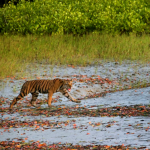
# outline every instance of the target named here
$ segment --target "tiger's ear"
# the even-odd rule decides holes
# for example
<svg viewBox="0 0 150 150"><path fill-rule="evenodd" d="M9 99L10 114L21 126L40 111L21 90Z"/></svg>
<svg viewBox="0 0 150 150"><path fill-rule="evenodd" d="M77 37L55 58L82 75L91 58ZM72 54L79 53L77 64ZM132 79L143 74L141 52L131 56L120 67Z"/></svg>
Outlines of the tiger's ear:
<svg viewBox="0 0 150 150"><path fill-rule="evenodd" d="M73 80L71 79L68 80L69 83L73 83Z"/></svg>

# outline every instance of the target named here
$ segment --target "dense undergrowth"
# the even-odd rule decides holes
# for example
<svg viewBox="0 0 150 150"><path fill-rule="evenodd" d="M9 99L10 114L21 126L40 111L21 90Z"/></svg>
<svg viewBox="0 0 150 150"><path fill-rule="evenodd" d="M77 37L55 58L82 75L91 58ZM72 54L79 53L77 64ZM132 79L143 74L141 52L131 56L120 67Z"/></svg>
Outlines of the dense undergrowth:
<svg viewBox="0 0 150 150"><path fill-rule="evenodd" d="M77 0L79 1L69 0L36 0L33 2L29 2L24 0L20 0L20 1L16 6L11 2L7 5L0 9L0 29L1 33L30 34L62 34L67 33L76 34L80 34L80 35L91 32L100 32L104 31L108 33L117 32L125 33L134 32L144 32L149 33L150 25L150 3L146 0L85 0Z"/></svg>

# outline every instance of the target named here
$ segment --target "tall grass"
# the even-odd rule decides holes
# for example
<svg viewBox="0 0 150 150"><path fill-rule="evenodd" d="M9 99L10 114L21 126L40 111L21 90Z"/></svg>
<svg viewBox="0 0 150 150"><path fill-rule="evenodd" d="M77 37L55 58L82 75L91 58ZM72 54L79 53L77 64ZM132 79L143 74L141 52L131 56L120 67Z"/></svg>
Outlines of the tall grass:
<svg viewBox="0 0 150 150"><path fill-rule="evenodd" d="M83 65L87 65L102 60L118 61L129 60L133 61L134 60L145 62L148 62L150 59L150 40L149 42L150 36L148 35L144 35L140 37L133 34L129 35L130 36L125 35L119 36L121 35L99 34L89 34L81 36L65 35L59 35L47 36L49 35L41 36L32 36L34 35L21 36L17 35L7 36L6 35L0 36L0 77L3 78L3 77L15 75L16 72L22 72L25 68L27 63L37 62L41 63L56 64L64 64Z"/></svg>

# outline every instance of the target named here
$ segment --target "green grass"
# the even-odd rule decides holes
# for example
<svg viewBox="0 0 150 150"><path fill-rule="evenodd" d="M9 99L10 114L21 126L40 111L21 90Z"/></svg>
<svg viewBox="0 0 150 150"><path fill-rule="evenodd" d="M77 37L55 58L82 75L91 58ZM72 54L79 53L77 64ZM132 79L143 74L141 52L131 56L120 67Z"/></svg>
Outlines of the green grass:
<svg viewBox="0 0 150 150"><path fill-rule="evenodd" d="M124 35L120 36L120 35L101 34L91 34L82 36L64 35L59 35L47 36L49 35L41 36L36 36L30 35L24 36L14 35L10 36L2 35L0 37L0 78L8 76L14 76L16 72L22 73L25 69L27 63L37 62L42 63L46 63L56 65L54 64L62 65L66 64L79 65L86 65L96 63L102 60L113 61L117 61L121 62L124 60L128 60L141 62L146 63L150 60L150 36L148 35L137 36L133 34L129 35L130 36Z"/></svg>

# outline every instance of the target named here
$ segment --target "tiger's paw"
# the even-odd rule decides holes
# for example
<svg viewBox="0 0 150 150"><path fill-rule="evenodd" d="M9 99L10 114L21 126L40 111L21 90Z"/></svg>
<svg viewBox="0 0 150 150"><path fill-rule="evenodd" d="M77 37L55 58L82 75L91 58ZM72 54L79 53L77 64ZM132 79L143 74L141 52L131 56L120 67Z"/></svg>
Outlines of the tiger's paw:
<svg viewBox="0 0 150 150"><path fill-rule="evenodd" d="M38 107L35 103L31 102L30 101L31 106L36 107Z"/></svg>
<svg viewBox="0 0 150 150"><path fill-rule="evenodd" d="M13 114L15 111L15 109L11 108L8 109L9 113Z"/></svg>
<svg viewBox="0 0 150 150"><path fill-rule="evenodd" d="M11 112L13 110L13 106L11 105L10 104L9 111Z"/></svg>
<svg viewBox="0 0 150 150"><path fill-rule="evenodd" d="M13 109L11 108L8 109L11 113Z"/></svg>
<svg viewBox="0 0 150 150"><path fill-rule="evenodd" d="M82 103L81 102L80 100L74 100L74 102L78 103Z"/></svg>

